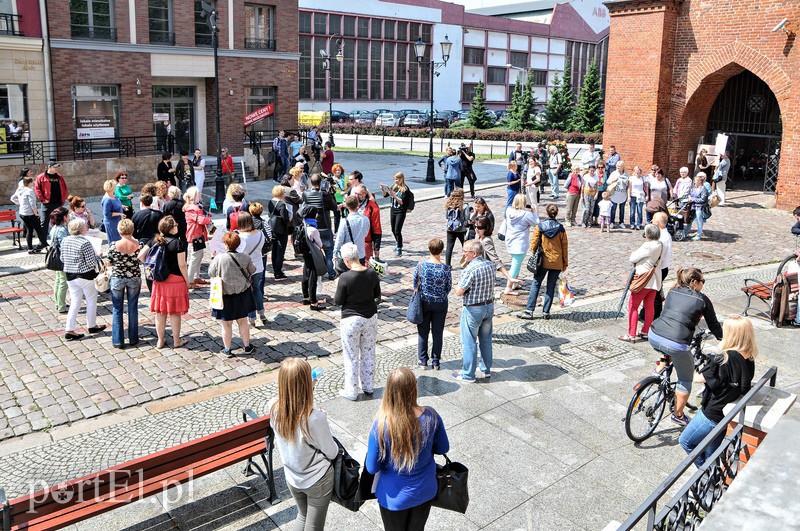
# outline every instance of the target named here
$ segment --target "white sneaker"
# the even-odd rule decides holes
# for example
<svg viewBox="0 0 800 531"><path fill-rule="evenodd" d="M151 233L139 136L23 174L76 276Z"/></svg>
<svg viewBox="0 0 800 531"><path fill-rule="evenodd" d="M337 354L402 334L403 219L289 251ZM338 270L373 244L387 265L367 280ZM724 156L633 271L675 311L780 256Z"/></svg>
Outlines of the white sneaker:
<svg viewBox="0 0 800 531"><path fill-rule="evenodd" d="M345 390L341 389L338 394L342 397L348 400L353 401L357 401L358 396L356 395L351 395L347 394Z"/></svg>

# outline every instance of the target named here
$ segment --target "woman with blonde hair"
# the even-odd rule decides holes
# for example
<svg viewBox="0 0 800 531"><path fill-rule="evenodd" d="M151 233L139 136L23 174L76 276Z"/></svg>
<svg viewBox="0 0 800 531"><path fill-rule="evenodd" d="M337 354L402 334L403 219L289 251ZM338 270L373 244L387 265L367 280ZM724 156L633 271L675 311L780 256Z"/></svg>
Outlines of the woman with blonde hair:
<svg viewBox="0 0 800 531"><path fill-rule="evenodd" d="M442 419L433 408L419 406L418 401L417 383L413 372L407 366L392 370L387 379L380 407L370 431L365 466L368 472L378 475L376 494L385 530L421 530L425 528L433 500L437 494L436 465L433 454L444 454L449 451L449 441Z"/></svg>
<svg viewBox="0 0 800 531"><path fill-rule="evenodd" d="M130 219L122 219L117 226L121 239L109 245L108 259L112 267L110 282L112 305L112 343L115 348L125 348L123 315L125 305L127 301L128 333L129 346L134 346L139 342L138 329L138 303L141 286L141 265L137 257L140 246L139 242L133 237L134 225Z"/></svg>
<svg viewBox="0 0 800 531"><path fill-rule="evenodd" d="M447 238L445 256L446 254L445 263L450 267L455 240L459 240L463 248L465 238L468 228L468 221L471 216L471 208L464 204L464 191L460 188L455 188L446 200L444 205L445 211Z"/></svg>
<svg viewBox="0 0 800 531"><path fill-rule="evenodd" d="M511 256L510 278L507 282L504 294L511 294L523 284L518 278L522 265L530 244L530 230L538 225L539 219L535 211L526 209L526 197L522 194L517 194L513 200L511 207L506 212L506 223L505 242L507 251Z"/></svg>
<svg viewBox="0 0 800 531"><path fill-rule="evenodd" d="M706 382L701 408L680 435L679 443L689 455L705 438L724 417L724 407L729 403L734 402L749 392L755 372L754 359L759 355L752 323L748 318L740 315L732 315L723 322L723 338L719 348L719 354L713 357L701 372ZM708 460L721 443L725 435L724 430L712 441L695 461L695 465L699 468Z"/></svg>
<svg viewBox="0 0 800 531"><path fill-rule="evenodd" d="M117 184L116 180L110 179L105 181L103 187L105 194L101 200L101 204L103 213L103 223L109 244L119 240L120 236L117 228L119 221L125 217L123 206L121 202L115 195Z"/></svg>
<svg viewBox="0 0 800 531"><path fill-rule="evenodd" d="M282 361L278 374L278 388L277 397L270 407L270 425L274 428L276 444L282 458L285 480L299 510L294 526L295 531L323 530L334 484L334 471L331 463L338 453L338 446L332 436L326 414L323 410L314 408L313 390L314 384L309 363L301 358L287 358Z"/></svg>
<svg viewBox="0 0 800 531"><path fill-rule="evenodd" d="M391 196L390 222L392 232L396 242L394 256L402 256L403 244L402 230L407 214L408 200L411 192L405 182L405 175L401 172L397 172L394 176L394 183L392 187L384 190L383 197Z"/></svg>

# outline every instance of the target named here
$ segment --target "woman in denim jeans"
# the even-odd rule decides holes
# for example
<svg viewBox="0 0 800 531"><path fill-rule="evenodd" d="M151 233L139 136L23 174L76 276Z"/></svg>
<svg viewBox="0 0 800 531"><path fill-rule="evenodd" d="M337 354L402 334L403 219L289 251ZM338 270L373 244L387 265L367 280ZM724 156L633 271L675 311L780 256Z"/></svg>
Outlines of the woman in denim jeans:
<svg viewBox="0 0 800 531"><path fill-rule="evenodd" d="M140 244L133 236L134 226L132 221L128 219L121 219L117 228L121 239L111 244L109 249L108 256L112 269L110 281L112 304L112 342L115 348L124 348L124 333L123 312L124 298L127 292L128 331L129 346L134 346L139 342L138 331L138 302L141 286L141 271L138 256Z"/></svg>
<svg viewBox="0 0 800 531"><path fill-rule="evenodd" d="M431 365L434 370L439 370L443 339L443 333L448 307L448 295L452 287L452 274L450 266L441 262L441 254L444 248L444 244L440 238L431 239L428 245L430 256L426 261L420 262L414 272L413 285L418 287L420 293L423 312L423 322L417 325L418 337L418 365L424 369L428 370L428 335L432 332L433 342L430 357Z"/></svg>

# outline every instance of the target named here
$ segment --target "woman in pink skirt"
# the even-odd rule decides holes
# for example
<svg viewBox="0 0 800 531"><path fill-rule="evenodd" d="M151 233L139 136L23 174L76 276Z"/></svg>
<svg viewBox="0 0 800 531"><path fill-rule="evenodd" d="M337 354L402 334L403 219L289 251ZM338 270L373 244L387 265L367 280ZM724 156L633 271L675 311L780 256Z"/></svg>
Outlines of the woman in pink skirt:
<svg viewBox="0 0 800 531"><path fill-rule="evenodd" d="M165 262L170 274L165 281L154 281L151 295L150 310L156 314L156 328L158 340L156 348L160 349L165 346L166 323L168 317L172 328L173 342L173 348L179 348L183 343L180 338L181 316L187 313L189 308L188 286L189 282L186 260L186 245L178 236L178 226L173 216L165 216L158 224L159 233L143 247L139 254L140 261L144 262L148 252L154 245L163 245L165 249Z"/></svg>

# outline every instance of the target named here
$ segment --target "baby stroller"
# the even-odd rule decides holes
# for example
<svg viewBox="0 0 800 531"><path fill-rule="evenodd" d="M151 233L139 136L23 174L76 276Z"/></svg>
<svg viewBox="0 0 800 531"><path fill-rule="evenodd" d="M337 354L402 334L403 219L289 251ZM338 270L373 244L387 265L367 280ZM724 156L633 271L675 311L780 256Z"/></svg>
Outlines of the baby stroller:
<svg viewBox="0 0 800 531"><path fill-rule="evenodd" d="M668 216L667 225L667 229L675 241L683 241L686 237L684 230L686 223L688 223L690 213L689 209L692 203L688 200L690 196L685 196L681 198L675 198L667 203L667 212Z"/></svg>

